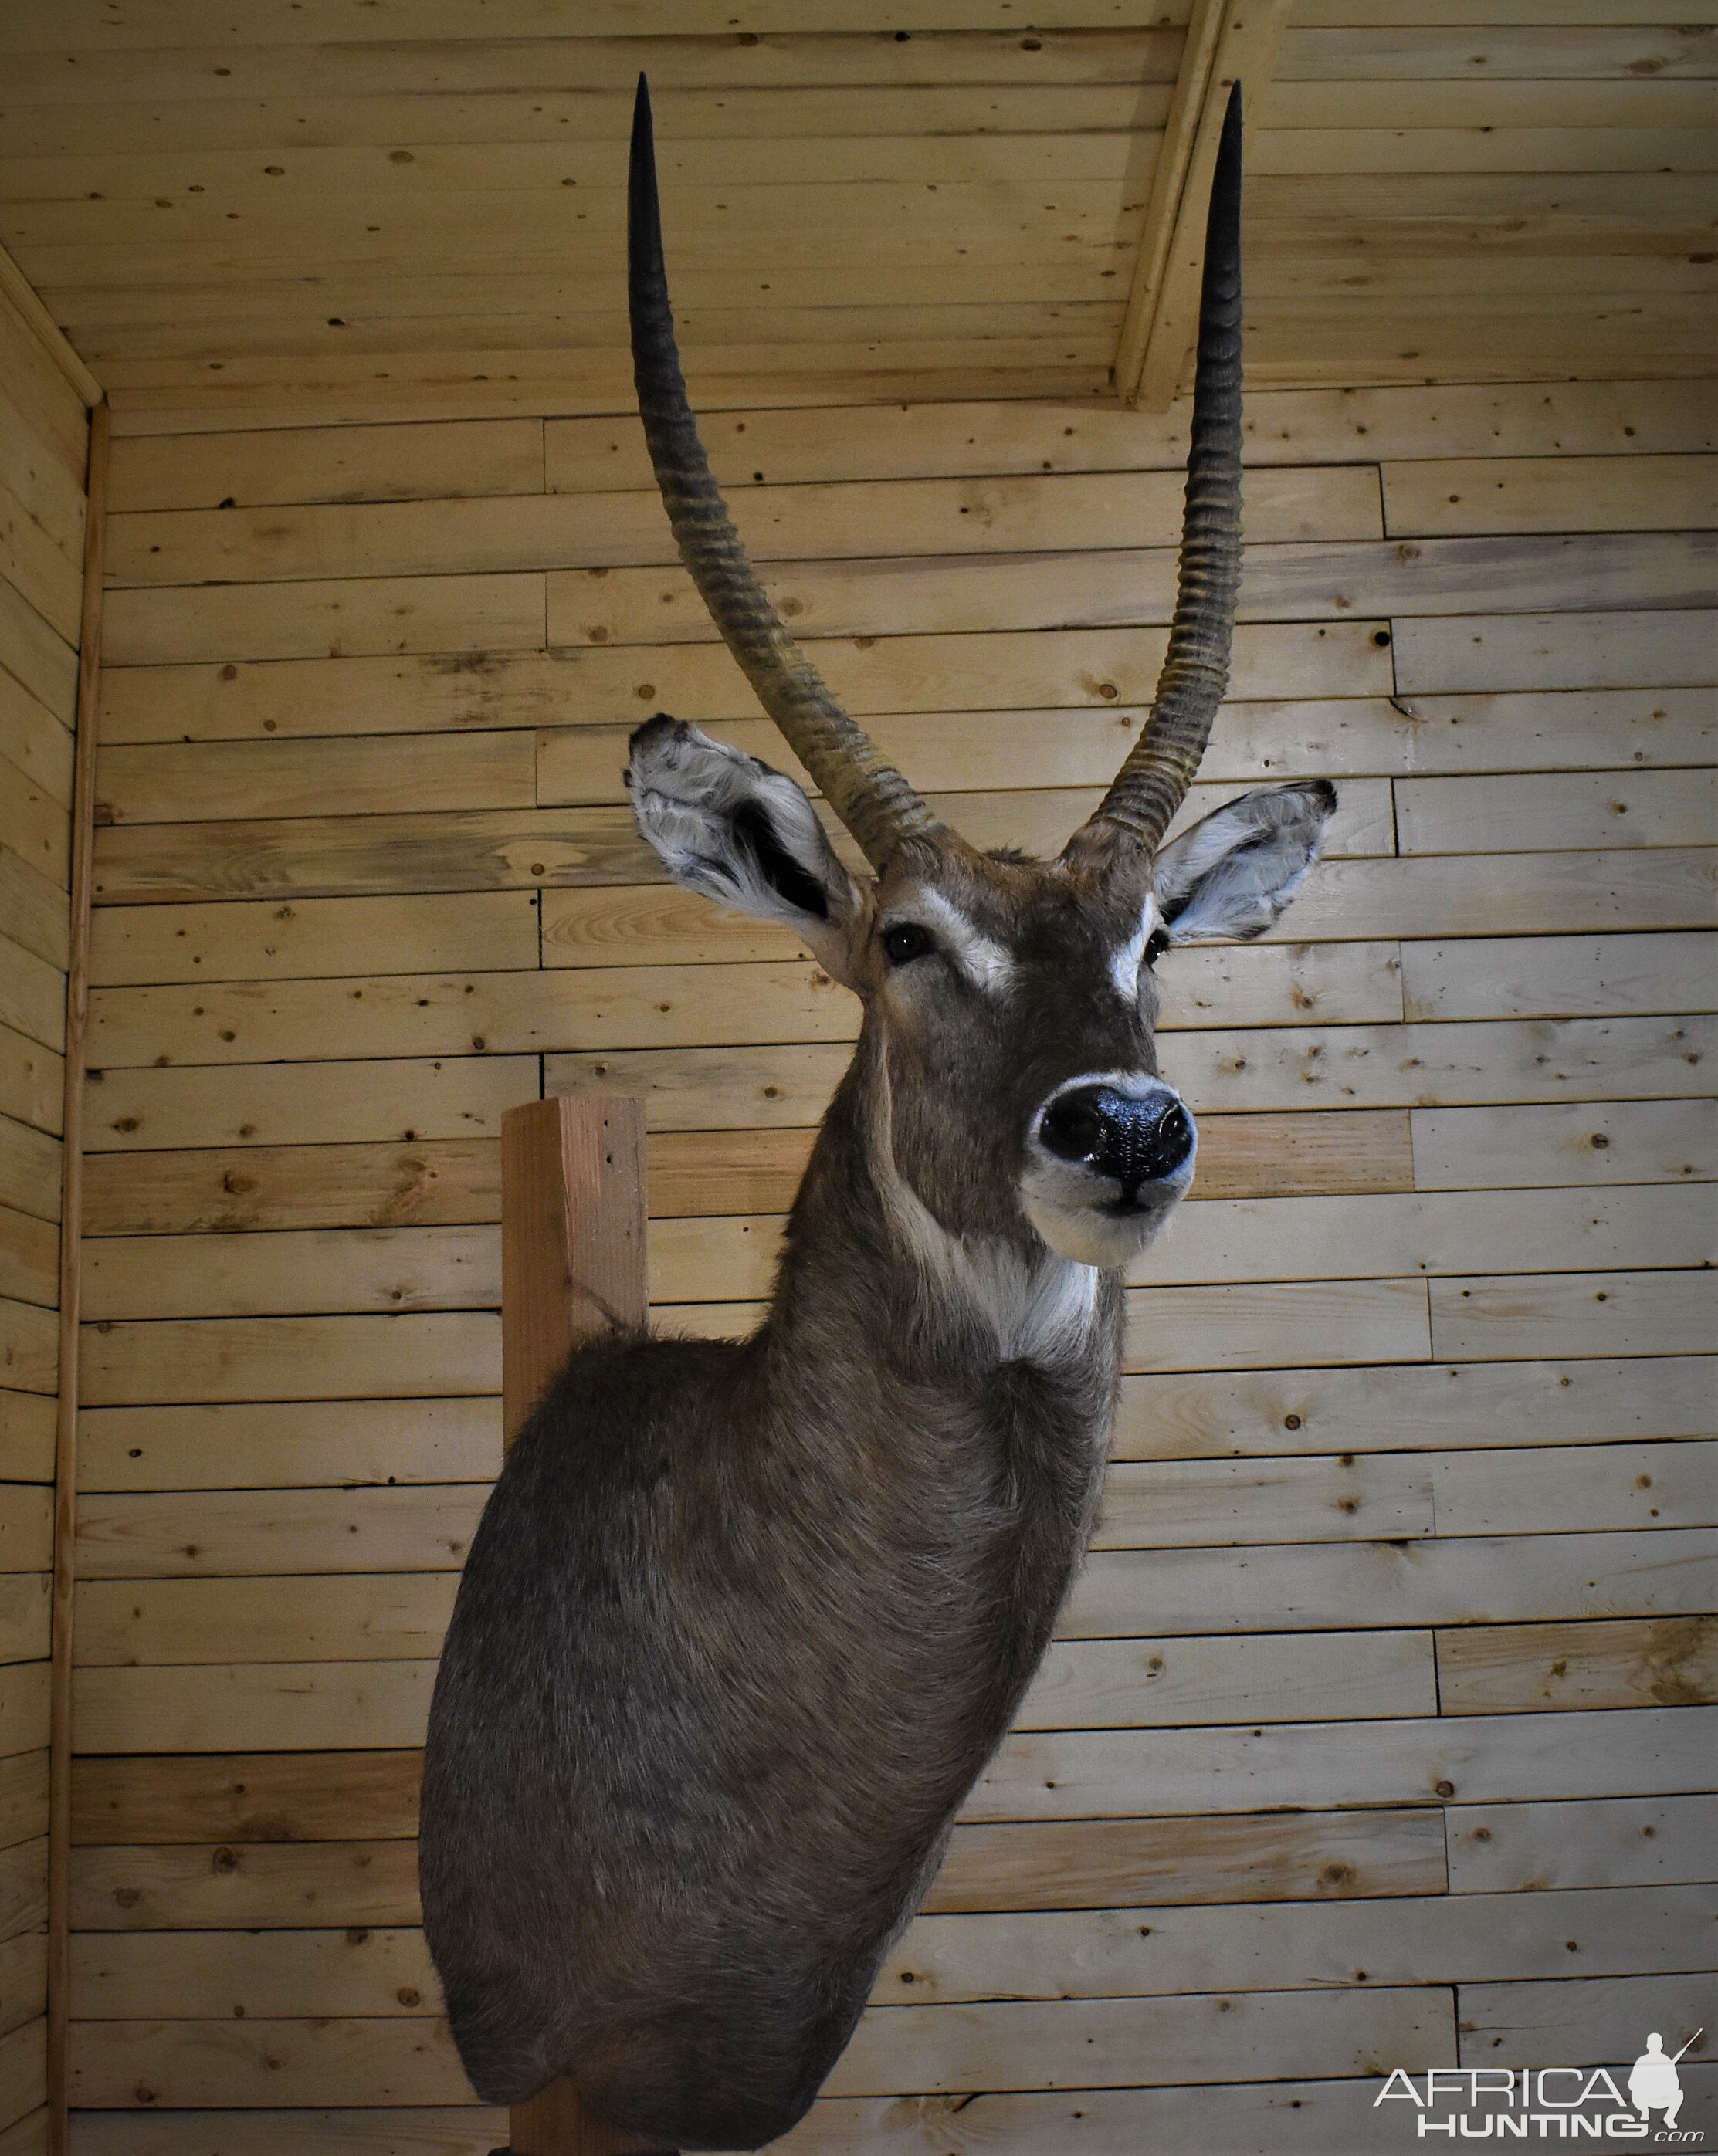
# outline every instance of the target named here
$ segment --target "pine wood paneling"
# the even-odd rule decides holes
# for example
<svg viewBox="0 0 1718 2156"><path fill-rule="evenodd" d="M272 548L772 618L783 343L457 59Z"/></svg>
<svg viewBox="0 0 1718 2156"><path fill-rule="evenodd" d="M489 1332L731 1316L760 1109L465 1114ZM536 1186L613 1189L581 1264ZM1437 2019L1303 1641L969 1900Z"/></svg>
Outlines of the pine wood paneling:
<svg viewBox="0 0 1718 2156"><path fill-rule="evenodd" d="M1386 528L1392 535L1496 531L1634 530L1710 526L1718 516L1718 474L1711 459L1694 455L1626 459L1509 458L1382 465Z"/></svg>
<svg viewBox="0 0 1718 2156"><path fill-rule="evenodd" d="M1243 620L1330 619L1351 613L1466 613L1479 604L1540 611L1695 603L1710 592L1714 542L1704 531L1549 536L1535 542L1484 536L1376 542L1294 542L1250 547L1243 569L1238 611ZM966 553L906 569L897 530L879 536L892 552L871 560L765 564L764 588L805 634L828 636L1127 624L1167 619L1174 606L1175 557L1170 547L1129 550L1095 542L1108 533L1094 524L1092 549L1075 555ZM618 567L551 572L547 590L551 643L568 645L711 641L714 632L684 570Z"/></svg>
<svg viewBox="0 0 1718 2156"><path fill-rule="evenodd" d="M1692 1266L1712 1263L1713 1211L1707 1193L1645 1186L1620 1190L1222 1200L1180 1219L1174 1244L1154 1246L1128 1269L1136 1285L1501 1271L1530 1273L1546 1265L1607 1270L1636 1262ZM282 1311L313 1302L321 1309L460 1306L491 1253L452 1229L350 1231L345 1235L258 1237L255 1269L241 1269L202 1239L127 1238L105 1244L90 1255L92 1310L113 1317L176 1317L192 1299L212 1314L238 1314L271 1292ZM767 1295L784 1223L778 1215L730 1215L710 1219L660 1219L652 1235L651 1294L658 1302L701 1302Z"/></svg>
<svg viewBox="0 0 1718 2156"><path fill-rule="evenodd" d="M417 1830L421 1758L416 1752L161 1755L135 1762L83 1757L74 1776L75 1840L83 1847L177 1847L186 1844L338 1842L362 1835L374 1840L411 1840Z"/></svg>
<svg viewBox="0 0 1718 2156"><path fill-rule="evenodd" d="M1414 942L1403 945L1404 1006L1408 1017L1427 1020L1499 1019L1530 1016L1576 1018L1594 1013L1623 1014L1640 1011L1700 1013L1707 999L1705 961L1710 947L1705 932L1682 934L1523 937L1489 937L1467 943ZM1691 1034L1689 1053L1700 1052Z"/></svg>
<svg viewBox="0 0 1718 2156"><path fill-rule="evenodd" d="M518 494L542 486L544 449L543 422L527 419L440 425L296 429L290 457L282 459L279 439L273 432L217 441L132 439L116 447L109 483L112 513L288 502L457 498L470 494Z"/></svg>
<svg viewBox="0 0 1718 2156"><path fill-rule="evenodd" d="M732 17L676 18L674 44L636 36L635 18L471 26L438 10L384 49L352 9L304 10L246 38L227 18L63 27L72 85L45 50L20 52L0 166L11 242L76 341L150 429L255 424L271 408L378 418L397 438L401 403L462 426L516 426L483 472L476 439L435 454L378 445L376 461L311 447L301 480L139 470L161 506L407 498L396 460L416 454L417 498L484 498L542 484L531 441L540 406L609 424L630 392L613 278L628 83L641 60L651 63L682 316L705 401L833 400L922 400L928 394L1060 393L1094 402L1116 356L1120 301L1183 60L1186 10L1059 10L1026 38L1000 8L943 5L923 18L759 17L755 44L736 44ZM1698 281L1705 221L1674 184L1705 162L1705 36L1636 8L1483 25L1374 8L1355 24L1301 6L1259 110L1252 187L1254 373L1260 381L1395 382L1420 398L1426 377L1537 376L1565 403L1569 373L1698 372L1710 352L1710 300ZM1390 276L1406 259L1430 277L1417 289ZM1605 280L1591 299L1578 274L1597 259ZM1426 454L1485 455L1451 436ZM786 232L764 257L754 233Z"/></svg>
<svg viewBox="0 0 1718 2156"><path fill-rule="evenodd" d="M1697 1614L1709 1607L1716 1579L1710 1533L1654 1527L1631 1532L1424 1538L1399 1542L1224 1547L1215 1551L1108 1552L1093 1559L1063 1614L1062 1630L1071 1637L1098 1637L1239 1630L1325 1630L1371 1619L1394 1625L1544 1620L1547 1619Z"/></svg>
<svg viewBox="0 0 1718 2156"><path fill-rule="evenodd" d="M1556 1799L1568 1794L1571 1781L1598 1797L1701 1789L1709 1774L1710 1740L1718 1714L1708 1708L1645 1708L1622 1711L1596 1722L1583 1714L1430 1718L1425 1722L1285 1725L1263 1730L1016 1732L1008 1738L968 1799L964 1816L983 1821L1126 1815L1149 1773L1153 1810L1164 1815L1245 1809L1252 1800L1304 1804L1315 1789L1318 1802L1360 1804L1462 1799L1478 1803Z"/></svg>
<svg viewBox="0 0 1718 2156"><path fill-rule="evenodd" d="M86 1170L85 1231L94 1236L219 1230L493 1222L500 1217L497 1141L477 1138L393 1146L291 1145L100 1155ZM1197 1198L1407 1188L1413 1180L1407 1116L1403 1111L1338 1111L1316 1117L1278 1115L1213 1117L1202 1133ZM674 1219L786 1209L810 1151L811 1132L783 1127L748 1132L657 1132L650 1148L651 1216ZM1582 1161L1613 1166L1590 1180L1673 1180L1685 1171L1636 1158L1628 1147L1615 1163L1592 1143L1606 1122L1619 1144L1626 1119L1591 1115L1578 1140ZM1667 1149L1695 1144L1697 1120L1679 1104L1664 1104L1669 1115L1650 1124ZM1481 1123L1481 1137L1506 1143L1515 1125ZM1573 1167L1545 1179L1572 1182L1590 1178ZM1558 1137L1547 1129L1540 1142L1548 1150Z"/></svg>
<svg viewBox="0 0 1718 2156"><path fill-rule="evenodd" d="M1314 463L1355 455L1401 461L1495 454L1501 427L1512 454L1623 454L1700 449L1712 446L1713 420L1705 391L1688 383L1561 382L1523 393L1471 385L1351 389L1339 399L1323 391L1264 391L1247 399L1247 462ZM714 469L726 490L766 482L1175 466L1186 459L1186 406L1161 414L1107 408L1059 410L1031 403L980 404L948 402L879 408L849 427L826 413L787 409L715 418L704 429ZM641 428L632 412L610 418L549 419L545 429L549 488L583 493L646 484L649 472ZM1458 93L1478 105L1492 93L1479 81ZM1278 83L1268 94L1280 101L1301 88ZM1637 85L1617 85L1613 94L1642 95ZM1714 102L1705 87L1692 94Z"/></svg>
<svg viewBox="0 0 1718 2156"><path fill-rule="evenodd" d="M61 1231L69 967L76 967L72 892L75 731L79 717L79 644L86 621L84 565L88 411L40 335L9 260L5 295L0 295L0 2148L45 2153L49 1968L47 1843L53 1633L49 1598L54 1518L61 1297L68 1285L68 1244Z"/></svg>
<svg viewBox="0 0 1718 2156"><path fill-rule="evenodd" d="M1616 1621L1450 1630L1438 1641L1440 1698L1450 1712L1473 1713L1710 1703L1718 1697L1718 1620L1700 1617L1653 1623Z"/></svg>
<svg viewBox="0 0 1718 2156"><path fill-rule="evenodd" d="M1602 1443L1660 1434L1697 1436L1718 1433L1718 1409L1707 1387L1712 1367L1703 1355L1682 1358L1402 1367L1350 1371L1261 1372L1243 1376L1133 1377L1123 1385L1114 1450L1117 1458L1200 1458L1347 1450L1468 1449L1505 1445Z"/></svg>
<svg viewBox="0 0 1718 2156"><path fill-rule="evenodd" d="M737 665L718 645L543 649L543 579L518 575L500 582L511 643L479 659L458 639L471 595L460 579L426 578L404 624L361 580L356 634L373 640L368 651L330 653L326 634L313 634L299 598L263 584L204 590L172 653L116 666L103 686L103 743L282 733L325 735L614 722L617 713L644 717L662 701L696 721L754 716L756 706ZM1168 640L1162 628L1121 628L882 637L868 644L834 639L813 655L844 702L861 711L949 712L1032 706L1092 709L1148 703ZM1376 619L1334 624L1242 624L1236 635L1232 685L1237 699L1390 694L1389 630ZM160 634L172 634L183 601L147 594ZM337 606L347 580L321 580L315 598ZM1554 685L1573 687L1619 685L1601 678ZM448 608L432 619L445 583Z"/></svg>
<svg viewBox="0 0 1718 2156"><path fill-rule="evenodd" d="M19 1145L28 1149L33 1142L17 1138L18 1128L28 1129L38 1135L58 1136L62 1127L64 1101L64 1058L56 1051L45 1049L11 1028L0 1024L0 1176L8 1177L18 1171Z"/></svg>
<svg viewBox="0 0 1718 2156"><path fill-rule="evenodd" d="M795 2138L805 2149L888 2149L934 2128L970 2155L1039 2156L1065 2126L1116 2151L1191 2145L1238 2121L1237 2146L1364 2149L1379 2060L1455 2057L1469 2000L1574 2041L1588 1988L1650 1980L1664 2018L1710 1958L1710 542L1698 530L1705 394L1684 383L1278 389L1249 398L1254 526L1237 689L1213 739L1194 814L1249 784L1325 773L1343 806L1321 865L1278 934L1165 959L1164 1069L1202 1121L1198 1200L1136 1270L1117 1445L1097 1545L1014 1732L974 1798L860 2041ZM594 1086L643 1095L650 1135L652 1291L671 1326L727 1332L754 1317L810 1132L844 1065L858 1014L789 937L723 916L666 886L631 830L618 781L628 727L661 706L784 760L691 602L641 467L635 424L552 402L409 424L136 434L121 444L90 1088L75 1785L80 2130L89 2156L177 2156L187 2104L236 2156L481 2156L502 2128L468 2092L449 2049L417 1924L412 1835L425 1704L455 1578L501 1446L496 1268L499 1116L539 1091ZM1134 739L1150 696L1165 619L1184 418L1015 400L718 413L707 430L742 523L824 665L943 812L983 843L1061 844ZM1665 235L1687 209L1657 172L1577 184L1561 237L1516 144L1459 136L1502 87L1413 74L1378 9L1364 21L1297 19L1261 139L1259 339L1268 350L1356 233L1402 234L1360 290L1377 317L1453 306L1445 256L1423 250L1439 216L1520 266L1466 257L1489 321L1536 320L1547 261L1602 301L1593 246L1650 210ZM1422 23L1452 51L1494 49L1545 133L1697 126L1694 79L1646 80L1626 65L1669 49L1658 22L1580 26L1592 71L1540 74L1533 25ZM954 172L1004 157L1002 138L970 132L980 97L1093 100L1031 135L1070 188L1098 186L1129 125L1103 118L1148 48L1136 30L1055 29L1030 64L1110 83L927 83ZM159 151L116 100L112 231L151 207L154 162L195 152L212 224L232 205L280 221L230 91L163 105ZM456 139L364 180L358 113L433 101L407 87L309 96L303 151L408 212L459 199L471 160ZM993 300L970 281L947 295L911 264L855 259L851 295L785 268L779 305L996 308L1094 304L999 263ZM869 87L669 90L665 142L718 171L764 97L795 98L827 131ZM159 299L128 301L86 249L77 318L120 336L128 315L169 367L219 323L213 286L185 288L183 346ZM325 311L399 353L419 273L404 255ZM918 170L909 129L849 126L849 205ZM57 1170L49 1130L0 1150L18 1217L45 1224ZM524 317L544 302L505 255L481 275L449 270L458 306ZM490 186L527 198L566 131L553 91ZM25 106L43 186L84 157L78 107ZM22 704L9 741L44 788L55 737ZM1340 158L1370 157L1368 221L1330 208ZM244 286L253 328L298 305L260 265ZM617 141L621 94L596 89L579 110ZM759 66L790 70L802 38L764 38ZM609 305L563 265L559 305ZM4 1635L27 1641L29 1570Z"/></svg>
<svg viewBox="0 0 1718 2156"><path fill-rule="evenodd" d="M1459 1989L1463 2056L1513 2066L1550 2054L1582 2063L1596 2063L1615 2048L1607 2032L1617 2024L1679 2019L1689 2007L1698 2015L1718 2004L1718 1982L1710 1974L1693 1977L1640 1976L1572 1983L1467 1984Z"/></svg>
<svg viewBox="0 0 1718 2156"><path fill-rule="evenodd" d="M1542 1108L1415 1111L1412 1116L1415 1182L1422 1188L1505 1186L1710 1179L1718 1170L1718 1109L1707 1101L1551 1106Z"/></svg>
<svg viewBox="0 0 1718 2156"><path fill-rule="evenodd" d="M1597 613L1571 621L1551 616L1477 615L1464 619L1405 623L1397 643L1397 686L1408 692L1530 688L1585 689L1628 683L1639 687L1710 683L1718 661L1710 614L1690 610L1670 623L1646 611Z"/></svg>
<svg viewBox="0 0 1718 2156"><path fill-rule="evenodd" d="M246 2156L298 2156L308 2120L323 2156L379 2156L391 2146L403 2146L428 2156L486 2156L509 2128L507 2111L469 2104L460 2107L375 2107L348 2109L204 2112L202 2122L221 2133L226 2144ZM92 2156L169 2156L177 2128L170 2115L160 2119L136 2110L84 2113L78 2121L81 2145Z"/></svg>
<svg viewBox="0 0 1718 2156"><path fill-rule="evenodd" d="M1462 1807L1448 1820L1451 1892L1536 1892L1563 1887L1703 1880L1712 1869L1711 1835L1718 1822L1718 1804L1710 1794L1633 1799Z"/></svg>
<svg viewBox="0 0 1718 2156"><path fill-rule="evenodd" d="M83 1486L90 1491L260 1487L275 1489L324 1485L445 1483L491 1481L500 1462L500 1407L494 1397L478 1396L445 1399L293 1403L92 1409L83 1417Z"/></svg>
<svg viewBox="0 0 1718 2156"><path fill-rule="evenodd" d="M1181 1092L1202 1112L1555 1101L1706 1096L1715 1031L1707 1018L1580 1019L1554 1024L1281 1028L1242 1037L1233 1031L1178 1034L1169 1069ZM820 1116L846 1059L830 1046L761 1045L755 1050L607 1050L544 1057L550 1091L589 1086L644 1091L653 1124L661 1130L746 1127L810 1122ZM1558 1006L1553 998L1525 993L1511 1009L1554 1018ZM175 1098L210 1074L173 1073Z"/></svg>
<svg viewBox="0 0 1718 2156"><path fill-rule="evenodd" d="M332 1142L456 1139L487 1136L497 1142L504 1108L528 1093L538 1075L534 1058L497 1055L250 1067L244 1072L188 1067L92 1072L90 1082L90 1145L92 1151L192 1147L213 1141L243 1145L316 1139Z"/></svg>
<svg viewBox="0 0 1718 2156"><path fill-rule="evenodd" d="M694 1048L729 1037L754 1042L850 1041L857 1034L857 1008L849 994L810 961L606 968L594 972L391 975L345 980L102 988L91 993L91 1046L105 1069L169 1062L242 1063L355 1054L383 1058L577 1050L610 1044L626 1049ZM1335 1024L1396 1018L1401 1008L1397 955L1391 944L1355 942L1331 947L1277 944L1189 953L1189 964L1167 983L1165 1028L1211 1023L1236 1026L1290 1024L1314 1012ZM1680 896L1688 880L1671 874L1668 899L1652 884L1641 911L1690 914L1694 902Z"/></svg>
<svg viewBox="0 0 1718 2156"><path fill-rule="evenodd" d="M436 578L491 574L674 562L676 547L654 485L604 494L600 522L586 515L577 496L559 493L343 506L146 512L115 519L111 572L126 588L315 579ZM1097 542L1123 547L1173 546L1180 527L1180 475L1170 470L1152 473L1026 475L996 481L925 480L736 489L733 511L743 542L757 561L1082 549ZM1261 473L1247 495L1246 532L1256 542L1376 537L1383 529L1375 472L1368 466L1272 467ZM1643 499L1651 492L1652 459L1638 483ZM172 611L181 616L188 601L182 593Z"/></svg>

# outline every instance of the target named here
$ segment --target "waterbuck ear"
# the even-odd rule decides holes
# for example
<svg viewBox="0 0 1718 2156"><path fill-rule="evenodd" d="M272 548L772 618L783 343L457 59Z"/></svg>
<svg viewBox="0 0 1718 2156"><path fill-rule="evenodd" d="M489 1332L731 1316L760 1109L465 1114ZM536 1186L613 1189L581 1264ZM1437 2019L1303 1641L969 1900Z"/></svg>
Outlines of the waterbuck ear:
<svg viewBox="0 0 1718 2156"><path fill-rule="evenodd" d="M639 829L676 882L730 907L793 928L836 978L847 979L850 934L862 902L852 880L835 855L808 797L795 781L759 760L713 739L691 724L659 714L633 732L625 778Z"/></svg>
<svg viewBox="0 0 1718 2156"><path fill-rule="evenodd" d="M1154 869L1154 889L1165 937L1173 944L1214 940L1243 940L1258 936L1278 919L1319 855L1326 824L1336 805L1336 790L1326 781L1314 779L1251 792L1222 806L1158 852Z"/></svg>

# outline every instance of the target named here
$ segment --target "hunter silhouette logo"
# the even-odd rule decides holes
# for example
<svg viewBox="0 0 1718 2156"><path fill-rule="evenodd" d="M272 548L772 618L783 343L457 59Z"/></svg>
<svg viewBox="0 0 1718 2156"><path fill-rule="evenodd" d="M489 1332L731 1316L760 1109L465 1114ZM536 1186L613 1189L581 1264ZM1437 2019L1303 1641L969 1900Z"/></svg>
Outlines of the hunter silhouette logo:
<svg viewBox="0 0 1718 2156"><path fill-rule="evenodd" d="M1628 2097L1643 2119L1649 2119L1650 2113L1662 2109L1666 2128L1675 2128L1684 2097L1676 2064L1704 2030L1699 2030L1672 2056L1664 2055L1663 2036L1656 2032L1648 2035L1646 2051L1635 2060L1628 2079Z"/></svg>
<svg viewBox="0 0 1718 2156"><path fill-rule="evenodd" d="M1703 2129L1679 2124L1685 2095L1677 2066L1705 2032L1698 2029L1674 2054L1666 2052L1664 2036L1654 2031L1625 2076L1603 2066L1436 2067L1424 2070L1419 2080L1400 2067L1393 2069L1373 2102L1374 2109L1390 2101L1412 2104L1417 2139L1447 2137L1448 2140L1624 2140L1689 2147L1705 2143Z"/></svg>

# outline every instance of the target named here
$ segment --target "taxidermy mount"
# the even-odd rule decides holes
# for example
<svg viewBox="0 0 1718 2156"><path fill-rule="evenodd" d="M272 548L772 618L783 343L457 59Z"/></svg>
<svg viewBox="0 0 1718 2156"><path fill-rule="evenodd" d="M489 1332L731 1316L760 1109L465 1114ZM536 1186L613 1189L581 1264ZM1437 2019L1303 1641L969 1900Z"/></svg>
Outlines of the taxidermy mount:
<svg viewBox="0 0 1718 2156"><path fill-rule="evenodd" d="M793 778L662 714L633 735L627 782L640 829L676 883L793 932L863 1008L856 1054L828 1108L792 1210L773 1296L758 1330L741 1342L611 1334L579 1350L534 1410L504 1466L467 1560L433 1702L421 1825L424 1914L462 2061L484 2099L517 2104L563 2073L594 2117L676 2150L755 2148L801 2118L852 2034L883 1957L926 1893L956 1813L1011 1722L1081 1562L1098 1502L1122 1352L1122 1271L1164 1224L1195 1173L1194 1119L1157 1065L1154 968L1179 944L1256 936L1274 921L1315 859L1335 795L1322 781L1250 792L1166 843L1226 688L1241 557L1240 100L1231 96L1211 195L1176 611L1152 711L1103 803L1054 860L977 850L944 824L842 709L784 627L740 545L698 439L676 350L663 262L649 105L640 83L630 157L630 300L638 399L657 482L680 550L728 648L870 871L851 875Z"/></svg>

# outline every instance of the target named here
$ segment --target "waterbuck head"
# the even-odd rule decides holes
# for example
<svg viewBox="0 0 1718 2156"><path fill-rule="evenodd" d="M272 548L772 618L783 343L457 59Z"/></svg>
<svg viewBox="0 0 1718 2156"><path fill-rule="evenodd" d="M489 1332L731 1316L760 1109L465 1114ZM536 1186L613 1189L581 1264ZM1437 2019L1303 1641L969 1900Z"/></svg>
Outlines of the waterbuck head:
<svg viewBox="0 0 1718 2156"><path fill-rule="evenodd" d="M640 828L676 881L723 904L790 927L865 1006L856 1069L877 1175L921 1226L1104 1267L1122 1266L1143 1248L1192 1179L1196 1140L1192 1116L1157 1070L1155 961L1175 944L1257 936L1275 920L1316 857L1335 794L1324 781L1276 786L1233 800L1166 844L1164 836L1195 775L1227 684L1241 557L1240 95L1232 94L1211 192L1176 612L1151 714L1098 808L1053 861L978 850L944 824L835 699L778 618L739 542L699 441L680 367L664 270L648 96L641 80L633 136L630 198L630 297L637 393L655 472L681 552L721 633L770 716L872 868L856 880L839 860L807 796L790 778L682 722L659 715L633 735L628 782Z"/></svg>

